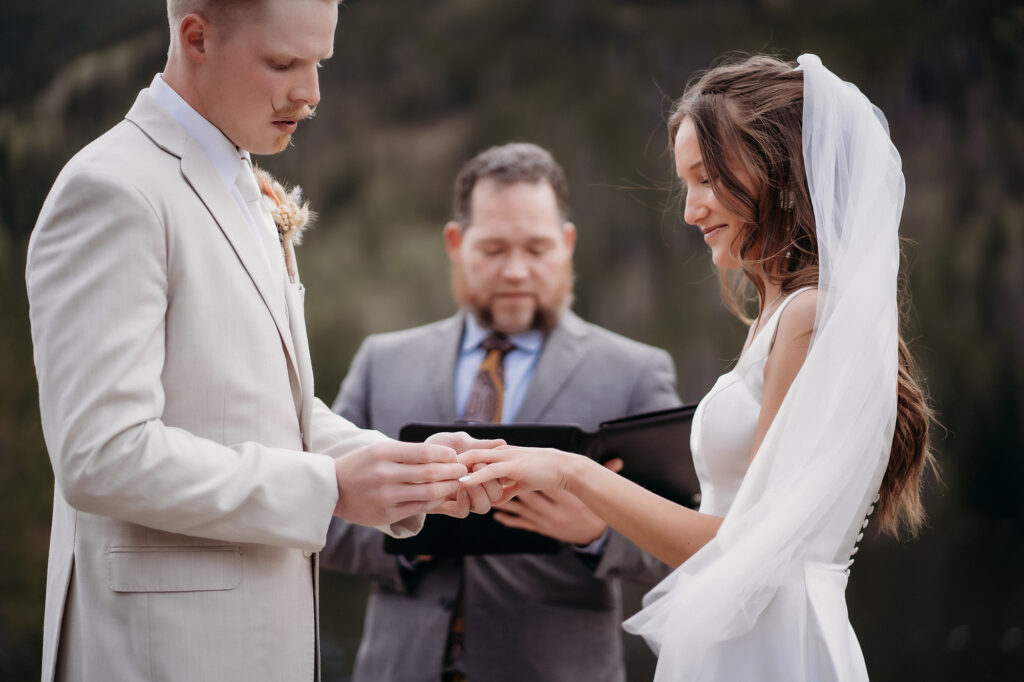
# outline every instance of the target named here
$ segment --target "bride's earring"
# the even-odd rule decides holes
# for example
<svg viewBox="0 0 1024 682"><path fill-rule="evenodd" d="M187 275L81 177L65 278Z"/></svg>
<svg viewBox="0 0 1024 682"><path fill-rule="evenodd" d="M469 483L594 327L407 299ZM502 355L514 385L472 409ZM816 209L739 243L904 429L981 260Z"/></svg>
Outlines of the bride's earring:
<svg viewBox="0 0 1024 682"><path fill-rule="evenodd" d="M783 189L779 191L779 199L780 205L784 211L791 211L793 208L795 203L793 195L790 190Z"/></svg>

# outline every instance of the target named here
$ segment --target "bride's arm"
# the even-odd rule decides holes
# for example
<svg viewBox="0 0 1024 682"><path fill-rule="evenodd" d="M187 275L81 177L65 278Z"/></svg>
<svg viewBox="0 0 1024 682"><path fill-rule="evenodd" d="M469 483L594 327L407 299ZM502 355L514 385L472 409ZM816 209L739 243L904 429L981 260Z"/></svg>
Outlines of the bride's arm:
<svg viewBox="0 0 1024 682"><path fill-rule="evenodd" d="M470 469L479 463L488 463L485 467L462 479L468 486L499 478L510 484L504 498L529 490L564 489L576 496L607 523L646 551L671 566L678 566L714 537L722 521L721 517L702 514L663 498L620 476L604 466L584 456L551 449L510 447L463 452L458 459Z"/></svg>

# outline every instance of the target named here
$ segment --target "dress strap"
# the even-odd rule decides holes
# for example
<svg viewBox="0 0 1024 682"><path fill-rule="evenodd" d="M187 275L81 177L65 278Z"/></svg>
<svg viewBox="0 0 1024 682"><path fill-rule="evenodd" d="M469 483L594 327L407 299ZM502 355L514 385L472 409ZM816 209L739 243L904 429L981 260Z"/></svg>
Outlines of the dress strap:
<svg viewBox="0 0 1024 682"><path fill-rule="evenodd" d="M768 353L774 344L778 326L778 321L782 312L785 308L795 297L804 292L812 289L815 287L808 286L796 290L785 297L771 314L764 327L760 329L744 350L740 359L738 366L743 364L745 358L756 357L762 357ZM762 338L767 336L769 340L767 348L762 353L754 352L755 345L763 342Z"/></svg>

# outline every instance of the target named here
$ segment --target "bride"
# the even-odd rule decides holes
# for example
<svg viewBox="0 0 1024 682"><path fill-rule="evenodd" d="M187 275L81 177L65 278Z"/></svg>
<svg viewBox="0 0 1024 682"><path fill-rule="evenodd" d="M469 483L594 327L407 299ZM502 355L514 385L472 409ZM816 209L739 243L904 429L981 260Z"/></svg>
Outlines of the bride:
<svg viewBox="0 0 1024 682"><path fill-rule="evenodd" d="M560 488L575 494L614 528L677 569L645 598L645 609L625 623L626 630L645 636L659 656L656 680L765 680L785 682L868 679L863 657L849 622L844 592L857 545L873 511L881 528L895 536L915 533L924 521L920 495L922 476L934 464L927 443L930 414L898 328L899 221L905 192L901 164L883 116L856 87L835 77L814 54L801 56L796 67L772 58L756 57L710 69L681 97L668 121L676 168L686 193L684 220L700 229L721 275L731 309L742 318L740 295L727 284L733 279L757 291L758 313L736 366L721 378L701 402L694 417L691 447L703 494L699 512L677 506L584 457L554 450L511 447L465 452L460 458L474 473L462 479L469 485L497 479L505 485L504 500L526 490Z"/></svg>

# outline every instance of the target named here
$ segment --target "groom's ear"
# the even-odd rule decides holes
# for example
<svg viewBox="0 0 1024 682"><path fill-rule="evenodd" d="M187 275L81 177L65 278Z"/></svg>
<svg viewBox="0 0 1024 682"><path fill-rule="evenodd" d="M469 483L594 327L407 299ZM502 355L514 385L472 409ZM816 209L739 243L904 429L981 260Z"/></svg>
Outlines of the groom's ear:
<svg viewBox="0 0 1024 682"><path fill-rule="evenodd" d="M206 42L210 34L208 22L200 15L193 13L184 17L179 25L179 41L184 53L189 60L195 62L203 62L206 57Z"/></svg>

